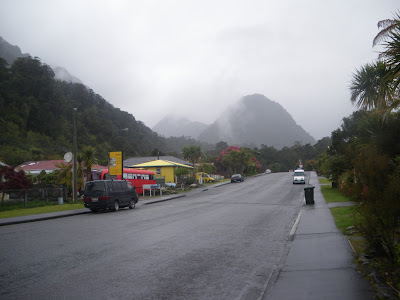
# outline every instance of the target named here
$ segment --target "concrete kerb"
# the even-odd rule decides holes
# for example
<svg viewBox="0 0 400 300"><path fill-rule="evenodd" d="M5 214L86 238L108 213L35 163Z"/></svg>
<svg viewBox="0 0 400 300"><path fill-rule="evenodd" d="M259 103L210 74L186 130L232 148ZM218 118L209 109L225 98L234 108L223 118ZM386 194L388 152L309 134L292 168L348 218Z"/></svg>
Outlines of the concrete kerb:
<svg viewBox="0 0 400 300"><path fill-rule="evenodd" d="M0 226L19 224L39 221L48 220L66 217L83 214L91 213L91 211L86 208L81 208L83 209L71 210L57 212L41 214L17 217L11 218L0 219ZM186 195L176 195L155 200L148 199L142 202L141 205L145 205L159 203L181 198L186 197ZM216 188L231 183L229 182L225 182L212 186L212 188ZM203 192L209 190L209 188L206 188L201 191Z"/></svg>
<svg viewBox="0 0 400 300"><path fill-rule="evenodd" d="M10 218L0 219L0 226L12 225L17 224L27 223L39 221L48 220L67 217L77 215L91 213L91 211L85 208L83 209L71 210L59 212L48 213L35 215L25 216Z"/></svg>
<svg viewBox="0 0 400 300"><path fill-rule="evenodd" d="M160 199L152 201L150 200L149 202L149 200L145 203L142 204L145 205L153 204L157 203L164 202L175 199L186 197L186 195L176 195L178 196L167 197L169 198Z"/></svg>

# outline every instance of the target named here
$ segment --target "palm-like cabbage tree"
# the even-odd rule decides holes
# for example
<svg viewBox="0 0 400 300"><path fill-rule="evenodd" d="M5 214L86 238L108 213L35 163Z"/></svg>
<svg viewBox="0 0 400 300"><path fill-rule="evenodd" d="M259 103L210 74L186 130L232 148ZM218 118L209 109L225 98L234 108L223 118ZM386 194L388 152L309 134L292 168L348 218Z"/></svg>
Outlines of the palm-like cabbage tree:
<svg viewBox="0 0 400 300"><path fill-rule="evenodd" d="M96 157L96 150L94 147L90 146L87 146L83 148L82 155L82 160L84 165L85 165L87 172L87 181L91 181L92 179L91 172L93 164L94 165L98 163L98 161Z"/></svg>
<svg viewBox="0 0 400 300"><path fill-rule="evenodd" d="M395 13L394 19L388 19L379 21L377 25L379 27L377 28L382 28L378 34L376 36L373 41L373 46L375 46L384 41L390 36L390 34L398 28L400 24L400 18L399 13Z"/></svg>
<svg viewBox="0 0 400 300"><path fill-rule="evenodd" d="M400 103L399 95L400 75L400 16L397 12L393 19L382 20L378 24L378 28L382 28L378 35L374 38L373 45L383 42L384 50L379 56L380 60L373 64L367 64L354 73L350 88L351 92L351 101L356 104L359 108L370 110L376 108L384 113L388 112L399 107Z"/></svg>
<svg viewBox="0 0 400 300"><path fill-rule="evenodd" d="M373 64L367 64L353 74L353 78L350 86L352 103L356 103L357 107L362 109L369 110L376 108L386 108L391 98L387 91L391 89L387 86L389 83L384 83L383 79L388 75L389 69L384 62L379 61Z"/></svg>
<svg viewBox="0 0 400 300"><path fill-rule="evenodd" d="M374 39L373 46L382 41L384 41L383 45L384 49L379 56L388 67L387 73L383 79L381 89L386 91L389 99L389 110L395 109L399 106L400 102L398 94L399 94L400 74L400 14L396 13L393 19L383 20L378 23L378 28L383 28Z"/></svg>
<svg viewBox="0 0 400 300"><path fill-rule="evenodd" d="M72 171L73 169L72 164L69 164L60 163L54 165L60 169L60 170L58 173L56 182L59 184L61 184L66 185L69 192L72 191L73 179Z"/></svg>

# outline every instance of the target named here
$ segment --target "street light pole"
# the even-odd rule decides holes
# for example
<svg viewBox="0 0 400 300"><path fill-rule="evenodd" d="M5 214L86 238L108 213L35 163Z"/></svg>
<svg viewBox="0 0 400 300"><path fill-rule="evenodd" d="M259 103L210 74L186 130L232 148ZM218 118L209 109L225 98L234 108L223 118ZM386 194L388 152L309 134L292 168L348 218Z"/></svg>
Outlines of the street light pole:
<svg viewBox="0 0 400 300"><path fill-rule="evenodd" d="M73 111L73 202L75 203L77 200L77 137L76 118L77 108L74 108Z"/></svg>

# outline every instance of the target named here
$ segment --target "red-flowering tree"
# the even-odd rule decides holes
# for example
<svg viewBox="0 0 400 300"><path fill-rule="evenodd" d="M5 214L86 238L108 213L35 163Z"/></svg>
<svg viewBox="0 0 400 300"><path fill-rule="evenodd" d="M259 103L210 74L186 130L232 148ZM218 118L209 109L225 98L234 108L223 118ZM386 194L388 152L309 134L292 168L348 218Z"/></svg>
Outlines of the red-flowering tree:
<svg viewBox="0 0 400 300"><path fill-rule="evenodd" d="M244 173L246 169L247 173L253 173L261 170L261 165L254 156L253 158L253 153L250 149L246 148L240 148L236 146L231 146L223 150L222 150L216 161L218 166L227 170L229 174L238 173Z"/></svg>
<svg viewBox="0 0 400 300"><path fill-rule="evenodd" d="M15 172L13 168L11 167L5 166L0 169L0 177L4 178L4 182L0 182L0 188L1 190L12 189L25 189L30 187L31 183L25 174L22 170Z"/></svg>

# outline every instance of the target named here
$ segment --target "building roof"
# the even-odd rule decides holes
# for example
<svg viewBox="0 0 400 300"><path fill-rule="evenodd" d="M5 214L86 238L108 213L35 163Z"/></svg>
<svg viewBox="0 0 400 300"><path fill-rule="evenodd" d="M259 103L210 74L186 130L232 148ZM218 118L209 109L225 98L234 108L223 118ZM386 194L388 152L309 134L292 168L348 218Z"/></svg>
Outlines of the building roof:
<svg viewBox="0 0 400 300"><path fill-rule="evenodd" d="M59 170L60 168L55 165L58 164L62 164L67 165L67 163L63 160L48 160L44 161L28 161L23 163L15 168L16 171L22 170L27 173L35 174L39 174L42 170L46 171L46 173L50 173L55 170Z"/></svg>
<svg viewBox="0 0 400 300"><path fill-rule="evenodd" d="M187 165L165 160L153 160L155 161L151 161L143 163L130 166L130 167L135 168L157 167L177 167L194 168L191 166Z"/></svg>
<svg viewBox="0 0 400 300"><path fill-rule="evenodd" d="M96 164L91 166L93 167L91 168L92 172L101 172L106 169L108 169L108 167L106 166L104 166Z"/></svg>
<svg viewBox="0 0 400 300"><path fill-rule="evenodd" d="M184 165L193 166L190 162L177 158L173 156L152 156L148 157L134 157L127 159L123 161L123 166L126 167L132 167L130 166L157 160L163 160L172 162Z"/></svg>
<svg viewBox="0 0 400 300"><path fill-rule="evenodd" d="M61 169L55 165L58 164L62 164L67 165L67 163L62 159L61 160L57 160L35 161L28 161L23 163L15 168L16 171L22 170L27 173L35 174L39 174L43 169L46 173L50 173L55 170L59 170ZM107 168L107 167L99 165L93 165L92 168L92 172L100 172Z"/></svg>

